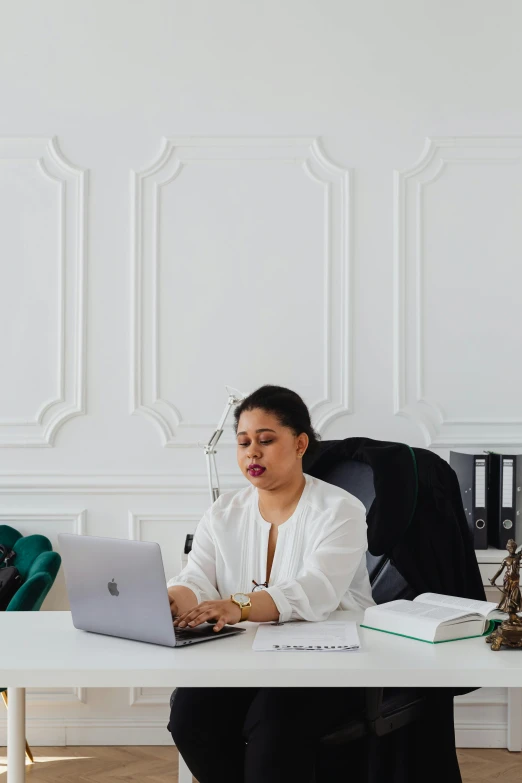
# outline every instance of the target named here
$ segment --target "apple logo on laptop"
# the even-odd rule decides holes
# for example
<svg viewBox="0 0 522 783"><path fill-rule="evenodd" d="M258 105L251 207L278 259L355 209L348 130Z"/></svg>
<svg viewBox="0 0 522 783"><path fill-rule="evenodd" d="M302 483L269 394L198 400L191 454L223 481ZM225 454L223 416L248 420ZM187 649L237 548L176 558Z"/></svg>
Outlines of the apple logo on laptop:
<svg viewBox="0 0 522 783"><path fill-rule="evenodd" d="M111 582L108 583L108 587L109 591L112 596L118 596L119 592L117 587L117 583L115 583L114 578L113 578Z"/></svg>

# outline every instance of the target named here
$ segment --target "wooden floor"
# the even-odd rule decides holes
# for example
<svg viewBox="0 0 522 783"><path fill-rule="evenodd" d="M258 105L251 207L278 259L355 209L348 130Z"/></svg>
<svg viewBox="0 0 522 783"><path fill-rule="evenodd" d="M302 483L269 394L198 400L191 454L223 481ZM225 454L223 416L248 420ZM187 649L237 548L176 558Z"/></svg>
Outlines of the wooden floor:
<svg viewBox="0 0 522 783"><path fill-rule="evenodd" d="M464 783L492 783L497 780L506 783L513 783L522 781L522 752L510 752L505 749L457 749L462 778Z"/></svg>
<svg viewBox="0 0 522 783"><path fill-rule="evenodd" d="M177 752L174 747L164 746L97 746L93 747L78 746L74 747L34 747L35 765L26 765L27 783L177 783ZM522 783L522 753L512 753L503 749L459 749L458 756L464 783L493 783L498 780L507 783ZM6 748L0 748L0 783L6 783Z"/></svg>

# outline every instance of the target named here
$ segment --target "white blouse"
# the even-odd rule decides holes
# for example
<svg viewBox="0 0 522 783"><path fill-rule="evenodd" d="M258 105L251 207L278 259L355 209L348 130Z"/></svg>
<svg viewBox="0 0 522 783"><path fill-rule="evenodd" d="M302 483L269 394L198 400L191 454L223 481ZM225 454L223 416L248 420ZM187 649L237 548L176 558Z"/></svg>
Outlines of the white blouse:
<svg viewBox="0 0 522 783"><path fill-rule="evenodd" d="M363 609L374 604L366 564L367 539L366 510L361 501L343 489L304 473L306 483L296 509L290 518L278 526L278 536L267 590L276 604L281 622L297 619L323 621L336 609ZM251 593L255 584L266 581L268 541L271 524L260 515L258 489L252 485L245 488L224 493L208 508L197 526L187 564L177 576L168 581L167 586L182 585L191 589L199 602L227 598L235 592Z"/></svg>

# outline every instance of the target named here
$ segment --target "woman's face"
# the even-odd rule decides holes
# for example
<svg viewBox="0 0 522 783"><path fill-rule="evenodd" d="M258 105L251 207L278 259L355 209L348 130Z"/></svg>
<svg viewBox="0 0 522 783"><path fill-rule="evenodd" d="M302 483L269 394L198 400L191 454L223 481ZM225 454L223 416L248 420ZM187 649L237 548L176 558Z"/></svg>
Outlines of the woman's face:
<svg viewBox="0 0 522 783"><path fill-rule="evenodd" d="M297 436L290 428L281 425L275 415L259 409L242 412L237 429L237 461L242 472L252 484L260 488L270 488L292 479L297 475L302 474L302 459L297 454L304 454L309 440L305 432ZM249 468L250 465L257 465L264 469Z"/></svg>

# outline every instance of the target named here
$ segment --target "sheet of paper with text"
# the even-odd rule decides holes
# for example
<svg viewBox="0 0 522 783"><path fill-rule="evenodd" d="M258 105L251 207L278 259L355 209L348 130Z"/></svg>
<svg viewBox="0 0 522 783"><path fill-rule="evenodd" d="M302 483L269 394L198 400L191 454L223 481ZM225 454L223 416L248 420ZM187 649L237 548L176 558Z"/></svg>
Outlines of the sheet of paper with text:
<svg viewBox="0 0 522 783"><path fill-rule="evenodd" d="M280 625L269 623L260 624L257 630L252 649L256 651L308 651L337 652L358 650L360 645L356 621L324 621L320 622L294 621Z"/></svg>

